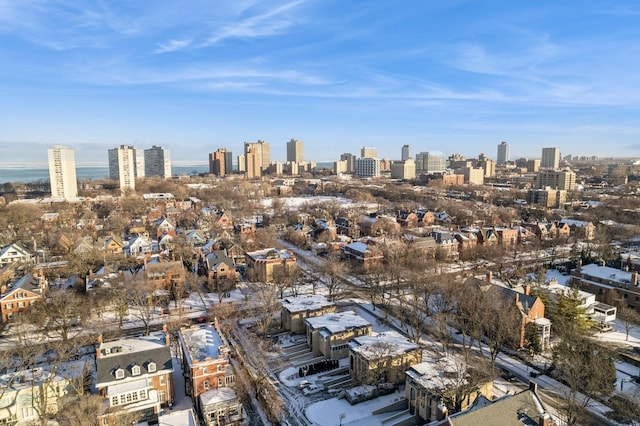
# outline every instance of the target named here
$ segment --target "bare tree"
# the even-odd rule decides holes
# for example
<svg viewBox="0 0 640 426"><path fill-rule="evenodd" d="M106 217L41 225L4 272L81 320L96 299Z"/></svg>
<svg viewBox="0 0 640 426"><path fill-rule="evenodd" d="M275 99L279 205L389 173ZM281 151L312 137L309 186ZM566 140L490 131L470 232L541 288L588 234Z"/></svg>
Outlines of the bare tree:
<svg viewBox="0 0 640 426"><path fill-rule="evenodd" d="M71 290L51 290L43 300L35 304L29 312L28 317L33 324L36 325L39 332L44 334L45 338L60 339L65 342L75 337L79 336L83 330L82 326L88 317L91 311L91 304L87 298L80 295Z"/></svg>
<svg viewBox="0 0 640 426"><path fill-rule="evenodd" d="M142 322L145 329L145 335L149 335L152 322L157 317L157 310L163 300L166 300L166 295L162 292L156 289L155 284L145 279L139 280L133 280L127 284L127 294L130 307L130 314Z"/></svg>
<svg viewBox="0 0 640 426"><path fill-rule="evenodd" d="M327 259L323 265L317 271L319 275L323 278L323 282L328 294L328 299L331 301L336 301L343 297L344 297L345 288L344 277L347 272L347 266L336 257Z"/></svg>
<svg viewBox="0 0 640 426"><path fill-rule="evenodd" d="M636 327L640 326L640 314L634 309L625 304L617 308L617 318L623 323L625 330L626 337L625 340L628 341L630 331Z"/></svg>

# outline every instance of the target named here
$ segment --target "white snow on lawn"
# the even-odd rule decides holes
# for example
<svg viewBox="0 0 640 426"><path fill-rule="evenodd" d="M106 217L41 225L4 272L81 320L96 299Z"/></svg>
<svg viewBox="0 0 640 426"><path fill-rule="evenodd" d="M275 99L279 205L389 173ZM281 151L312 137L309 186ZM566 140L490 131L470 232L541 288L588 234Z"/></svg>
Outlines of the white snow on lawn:
<svg viewBox="0 0 640 426"><path fill-rule="evenodd" d="M354 405L350 405L346 400L334 398L315 403L306 408L305 413L307 417L315 426L335 426L340 424L340 416L345 415L342 419L342 425L357 426L374 426L381 425L383 419L390 417L394 413L386 413L373 416L372 412L397 400L404 397L404 391L398 391L394 393L380 397Z"/></svg>

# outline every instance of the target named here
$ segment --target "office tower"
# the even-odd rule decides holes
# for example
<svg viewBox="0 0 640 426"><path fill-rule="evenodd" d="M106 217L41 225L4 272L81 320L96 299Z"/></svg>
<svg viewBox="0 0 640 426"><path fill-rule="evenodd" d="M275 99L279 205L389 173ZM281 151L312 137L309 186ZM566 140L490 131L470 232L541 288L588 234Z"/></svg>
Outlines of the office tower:
<svg viewBox="0 0 640 426"><path fill-rule="evenodd" d="M560 160L560 152L559 148L554 147L550 148L542 148L542 155L540 167L543 168L558 169Z"/></svg>
<svg viewBox="0 0 640 426"><path fill-rule="evenodd" d="M262 166L263 162L262 157L262 146L258 143L245 143L245 151L244 155L245 165L245 172L248 179L256 179L261 177L263 168Z"/></svg>
<svg viewBox="0 0 640 426"><path fill-rule="evenodd" d="M340 159L342 161L346 161L346 168L343 173L355 173L355 164L356 156L350 153L342 153Z"/></svg>
<svg viewBox="0 0 640 426"><path fill-rule="evenodd" d="M411 158L411 150L410 145L403 145L401 153L401 160L404 161Z"/></svg>
<svg viewBox="0 0 640 426"><path fill-rule="evenodd" d="M391 166L391 178L395 179L399 179L406 180L414 179L416 174L416 169L414 160L410 158L402 161L397 162L393 162Z"/></svg>
<svg viewBox="0 0 640 426"><path fill-rule="evenodd" d="M380 161L376 158L357 158L355 161L355 175L361 177L380 177Z"/></svg>
<svg viewBox="0 0 640 426"><path fill-rule="evenodd" d="M209 154L209 173L219 176L224 176L232 173L232 152L227 150L224 148L220 148L214 152Z"/></svg>
<svg viewBox="0 0 640 426"><path fill-rule="evenodd" d="M509 161L509 145L507 142L503 141L498 145L497 150L497 166L501 166L505 164Z"/></svg>
<svg viewBox="0 0 640 426"><path fill-rule="evenodd" d="M360 158L378 158L378 156L377 149L373 147L362 147L361 150L361 154Z"/></svg>
<svg viewBox="0 0 640 426"><path fill-rule="evenodd" d="M298 163L304 161L303 156L303 142L295 139L291 139L287 144L287 162L294 162Z"/></svg>
<svg viewBox="0 0 640 426"><path fill-rule="evenodd" d="M50 178L51 192L52 198L61 198L68 199L77 198L77 183L75 163L74 151L66 146L62 145L56 145L48 150L48 162Z"/></svg>
<svg viewBox="0 0 640 426"><path fill-rule="evenodd" d="M138 149L134 147L135 167L135 177L137 178L141 177L145 177L145 170L144 151L140 149Z"/></svg>
<svg viewBox="0 0 640 426"><path fill-rule="evenodd" d="M416 155L416 169L423 172L428 173L442 173L446 169L446 165L444 157L442 153L432 152L423 152Z"/></svg>
<svg viewBox="0 0 640 426"><path fill-rule="evenodd" d="M136 168L136 150L133 146L121 145L120 147L111 149L108 150L109 165L109 174L111 179L119 181L121 191L125 191L127 189L135 190Z"/></svg>
<svg viewBox="0 0 640 426"><path fill-rule="evenodd" d="M170 158L170 154L168 150L162 148L154 145L152 148L144 150L145 172L146 176L158 176L162 178L170 178L172 174Z"/></svg>
<svg viewBox="0 0 640 426"><path fill-rule="evenodd" d="M576 178L576 173L568 169L562 170L557 170L543 169L538 172L536 182L536 187L539 189L543 189L547 188L570 191L575 190Z"/></svg>

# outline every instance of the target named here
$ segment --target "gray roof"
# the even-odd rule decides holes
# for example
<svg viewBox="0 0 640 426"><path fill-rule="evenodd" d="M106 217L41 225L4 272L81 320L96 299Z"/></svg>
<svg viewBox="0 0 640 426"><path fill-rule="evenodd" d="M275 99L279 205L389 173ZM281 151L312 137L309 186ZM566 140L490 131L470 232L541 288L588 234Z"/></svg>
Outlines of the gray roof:
<svg viewBox="0 0 640 426"><path fill-rule="evenodd" d="M165 340L164 333L153 333L149 336L143 336L135 338L120 339L116 341L104 343L97 349L100 351L100 357L96 359L97 371L97 386L118 380L125 380L132 377L143 377L149 373L148 368L148 362L156 362L156 371L166 370L173 371L172 360L170 351L170 347L165 345ZM132 376L131 367L135 365L140 366L140 376ZM119 368L124 369L124 379L116 379L115 372ZM111 354L104 354L105 349L109 350ZM121 348L119 353L117 348Z"/></svg>

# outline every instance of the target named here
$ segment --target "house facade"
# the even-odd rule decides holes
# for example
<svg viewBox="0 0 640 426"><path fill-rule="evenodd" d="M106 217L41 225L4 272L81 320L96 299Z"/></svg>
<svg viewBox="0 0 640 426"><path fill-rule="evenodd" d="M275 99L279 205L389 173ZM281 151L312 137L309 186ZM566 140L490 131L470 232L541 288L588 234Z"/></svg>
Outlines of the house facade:
<svg viewBox="0 0 640 426"><path fill-rule="evenodd" d="M47 282L44 278L31 275L25 275L9 285L3 285L0 289L0 318L3 323L9 322L21 313L42 299L43 295L47 288Z"/></svg>
<svg viewBox="0 0 640 426"><path fill-rule="evenodd" d="M320 316L336 312L337 306L323 295L304 295L296 297L288 297L283 299L281 317L282 328L296 334L306 333L306 325L305 320L309 318Z"/></svg>
<svg viewBox="0 0 640 426"><path fill-rule="evenodd" d="M307 338L307 343L311 349L314 356L324 356L330 359L340 359L348 356L349 352L349 340L355 337L370 335L372 331L372 325L365 319L356 314L354 311L341 312L331 313L319 316L305 319Z"/></svg>
<svg viewBox="0 0 640 426"><path fill-rule="evenodd" d="M118 415L126 413L134 416L140 421L157 422L161 408L168 408L174 396L172 375L173 371L172 358L170 350L170 338L166 326L163 331L144 336L127 338L106 342L99 337L96 353L96 362L97 374L96 385L99 395L105 399L105 410L99 417L105 425L116 425Z"/></svg>
<svg viewBox="0 0 640 426"><path fill-rule="evenodd" d="M286 271L293 272L297 267L296 256L289 250L281 250L272 248L245 253L246 271L248 278L253 281L272 282L274 277L274 273L282 273Z"/></svg>

